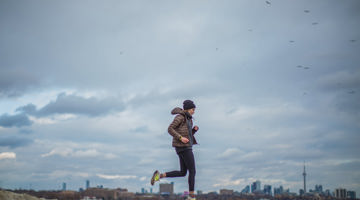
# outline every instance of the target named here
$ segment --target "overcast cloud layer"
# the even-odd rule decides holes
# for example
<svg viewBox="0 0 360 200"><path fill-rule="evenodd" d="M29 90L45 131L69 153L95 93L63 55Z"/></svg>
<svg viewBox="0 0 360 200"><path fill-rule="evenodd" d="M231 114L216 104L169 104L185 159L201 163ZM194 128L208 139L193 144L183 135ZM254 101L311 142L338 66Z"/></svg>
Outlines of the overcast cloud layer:
<svg viewBox="0 0 360 200"><path fill-rule="evenodd" d="M70 189L77 190L90 180L91 186L102 185L109 188L126 188L133 192L150 188L150 177L156 168L162 172L179 169L178 159L172 147L167 128L173 117L169 112L175 107L181 107L184 99L193 99L197 107L194 123L200 127L197 138L200 145L194 147L197 168L196 190L215 191L225 188L239 191L256 180L277 187L281 185L297 193L302 186L302 173L304 160L307 168L308 188L313 189L316 184L322 184L325 189L345 188L360 193L360 111L360 2L355 0L343 1L271 1L270 5L263 1L82 1L13 1L2 0L0 7L0 188L60 189L64 181ZM187 182L185 178L163 180L175 183L175 192L187 190ZM158 185L152 188L158 192Z"/></svg>

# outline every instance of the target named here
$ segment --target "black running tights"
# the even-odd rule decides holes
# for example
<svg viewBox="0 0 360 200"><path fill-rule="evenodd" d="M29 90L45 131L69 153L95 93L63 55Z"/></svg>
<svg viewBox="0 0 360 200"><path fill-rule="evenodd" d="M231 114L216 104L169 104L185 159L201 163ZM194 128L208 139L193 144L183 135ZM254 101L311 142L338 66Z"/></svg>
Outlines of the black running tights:
<svg viewBox="0 0 360 200"><path fill-rule="evenodd" d="M196 170L195 167L195 162L193 153L191 149L189 149L178 153L179 158L180 162L180 171L176 171L166 172L166 177L182 177L186 176L188 170L189 172L188 181L189 187L189 191L194 191L195 179Z"/></svg>

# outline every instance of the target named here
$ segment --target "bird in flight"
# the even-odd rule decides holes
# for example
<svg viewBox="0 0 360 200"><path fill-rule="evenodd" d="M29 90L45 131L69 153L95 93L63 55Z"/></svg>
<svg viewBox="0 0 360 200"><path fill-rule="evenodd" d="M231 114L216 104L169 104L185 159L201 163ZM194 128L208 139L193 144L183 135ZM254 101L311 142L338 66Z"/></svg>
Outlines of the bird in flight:
<svg viewBox="0 0 360 200"><path fill-rule="evenodd" d="M310 69L310 67L305 67L301 65L295 66L298 68L302 68L306 70Z"/></svg>
<svg viewBox="0 0 360 200"><path fill-rule="evenodd" d="M266 0L266 4L271 5L271 2L267 1Z"/></svg>

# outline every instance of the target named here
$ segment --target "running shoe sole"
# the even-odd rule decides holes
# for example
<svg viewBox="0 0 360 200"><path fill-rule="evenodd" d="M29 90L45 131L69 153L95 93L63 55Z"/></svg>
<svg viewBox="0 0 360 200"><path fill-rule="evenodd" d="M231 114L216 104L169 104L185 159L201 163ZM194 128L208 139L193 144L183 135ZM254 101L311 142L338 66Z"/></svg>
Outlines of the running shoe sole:
<svg viewBox="0 0 360 200"><path fill-rule="evenodd" d="M151 179L151 185L154 185L155 181L155 179L156 175L160 172L157 170L156 170L153 175Z"/></svg>

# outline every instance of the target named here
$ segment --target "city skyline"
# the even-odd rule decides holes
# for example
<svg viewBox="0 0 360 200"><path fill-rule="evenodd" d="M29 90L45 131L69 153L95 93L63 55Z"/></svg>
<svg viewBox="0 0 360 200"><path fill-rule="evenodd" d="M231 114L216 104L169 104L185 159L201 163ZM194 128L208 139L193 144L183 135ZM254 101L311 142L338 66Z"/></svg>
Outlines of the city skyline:
<svg viewBox="0 0 360 200"><path fill-rule="evenodd" d="M247 185L242 189L239 190L232 188L236 192L244 194L256 193L259 194L266 194L272 196L279 195L287 193L289 194L304 195L303 190L307 194L312 194L316 193L325 195L330 196L328 195L335 196L338 189L347 189L340 186L332 190L325 187L321 184L316 184L313 189L309 189L309 191L305 190L306 186L305 178L304 181L304 189L300 189L299 191L292 191L291 188L284 187L283 185L279 185L278 187L271 185L264 184L263 188L262 190L261 184L261 180L257 180L254 182ZM171 185L171 190L170 194L183 194L184 192L174 191L175 182L170 182L164 181L166 182L159 183L155 186L150 186L152 187L146 188L142 187L138 192L138 190L134 191L130 191L128 192L141 193L145 194L148 193L152 194L161 193L161 185ZM83 191L91 188L95 188L106 189L103 185L98 185L90 187L90 180L85 180L85 188L79 187L78 191ZM204 191L198 188L197 193L205 194L214 192L221 193L221 190L227 190L230 188L222 188L217 191L208 191L204 192ZM67 183L63 181L62 186L62 191L67 191ZM305 167L305 161L304 164L304 170L302 174L303 177L306 176ZM128 189L125 187L116 187L123 189ZM158 185L159 190L154 189ZM17 188L21 190L26 188ZM355 191L348 190L347 191L353 192ZM107 188L110 189L117 189L115 188ZM30 187L29 190L33 190ZM167 190L169 188L166 186ZM72 191L77 191L76 189ZM355 196L356 198L356 193Z"/></svg>
<svg viewBox="0 0 360 200"><path fill-rule="evenodd" d="M360 1L313 0L293 1L274 0L264 1L243 0L213 1L150 1L114 0L102 1L90 0L66 1L18 0L1 0L0 8L0 188L62 189L62 183L66 183L66 188L77 190L87 179L94 185L102 185L109 188L124 187L132 191L150 187L150 179L155 170L166 172L180 169L179 161L172 144L172 138L167 130L174 117L170 112L176 107L182 107L183 100L192 99L196 106L193 123L199 127L196 137L198 144L193 147L196 164L195 190L216 191L222 188L241 190L248 184L261 180L261 186L284 187L296 192L304 188L304 176L307 190L320 184L332 190L342 187L360 194L360 134L360 66ZM188 190L187 177L162 180L175 183L175 191ZM306 161L306 176L301 175Z"/></svg>
<svg viewBox="0 0 360 200"><path fill-rule="evenodd" d="M323 189L323 185L315 185L314 190L309 188L309 192L306 192L306 194L302 193L303 189L300 189L299 193L290 190L290 188L287 188L280 185L279 188L273 187L270 185L264 184L263 190L261 187L261 180L257 180L251 184L245 186L245 187L241 192L238 190L230 190L227 188L223 188L218 191L211 191L205 192L201 190L197 190L196 192L198 195L216 193L221 195L223 190L232 191L231 193L246 194L255 194L275 196L278 195L293 195L300 196L312 194L312 195L317 194L328 196L343 196L343 193L345 193L345 197L341 197L346 199L346 195L353 195L356 199L356 192L340 187L336 188L332 191L329 189ZM153 190L154 186L147 189L142 187L140 191L128 191L131 192L145 194L159 194L163 195L164 192L161 192L162 190L171 195L175 194L179 195L188 194L189 191L179 192L174 191L174 187L175 183L171 181L171 183L158 183L159 190L157 192ZM113 188L107 188L102 185L98 185L96 186L90 187L90 180L86 180L85 185L85 190L81 187L77 190L80 192L84 192L86 190L94 188L107 190L110 189L119 189L124 190L128 192L127 188L119 188L121 187ZM67 191L66 184L64 181L62 184L62 191ZM251 190L249 189L251 185ZM22 188L18 190L23 190Z"/></svg>

